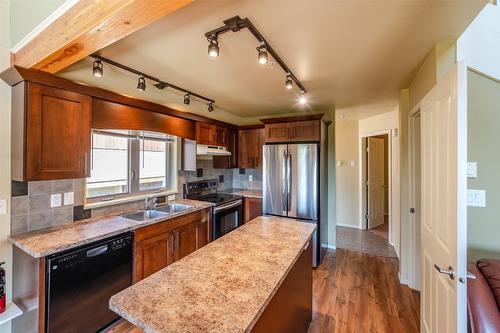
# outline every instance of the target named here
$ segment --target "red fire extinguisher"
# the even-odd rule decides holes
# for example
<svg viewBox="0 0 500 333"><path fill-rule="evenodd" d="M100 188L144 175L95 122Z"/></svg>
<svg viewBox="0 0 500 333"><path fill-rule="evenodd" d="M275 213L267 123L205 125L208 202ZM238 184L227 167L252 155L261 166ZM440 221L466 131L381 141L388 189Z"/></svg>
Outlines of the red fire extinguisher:
<svg viewBox="0 0 500 333"><path fill-rule="evenodd" d="M5 282L6 284L5 277L5 271L2 266L3 264L4 266L5 262L0 262L0 314L3 313L6 309L6 297Z"/></svg>

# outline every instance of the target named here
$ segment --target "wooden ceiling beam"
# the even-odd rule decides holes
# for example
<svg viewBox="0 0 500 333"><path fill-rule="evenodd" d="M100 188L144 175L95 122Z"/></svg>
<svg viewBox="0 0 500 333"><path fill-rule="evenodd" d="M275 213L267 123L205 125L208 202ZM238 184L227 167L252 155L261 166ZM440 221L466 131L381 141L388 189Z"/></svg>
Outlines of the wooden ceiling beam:
<svg viewBox="0 0 500 333"><path fill-rule="evenodd" d="M75 5L65 12L13 54L13 65L40 70L51 73L57 72L93 53L115 42L165 16L191 3L194 0L80 0Z"/></svg>

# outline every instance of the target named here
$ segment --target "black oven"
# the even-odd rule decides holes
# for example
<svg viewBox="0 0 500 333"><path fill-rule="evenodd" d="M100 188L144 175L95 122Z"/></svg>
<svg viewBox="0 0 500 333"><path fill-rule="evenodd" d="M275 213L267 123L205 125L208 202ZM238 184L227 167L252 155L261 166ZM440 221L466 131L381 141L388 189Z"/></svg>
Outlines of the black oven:
<svg viewBox="0 0 500 333"><path fill-rule="evenodd" d="M243 216L242 199L237 200L228 202L214 207L214 212L212 222L212 236L214 240L235 229L242 225L243 220Z"/></svg>

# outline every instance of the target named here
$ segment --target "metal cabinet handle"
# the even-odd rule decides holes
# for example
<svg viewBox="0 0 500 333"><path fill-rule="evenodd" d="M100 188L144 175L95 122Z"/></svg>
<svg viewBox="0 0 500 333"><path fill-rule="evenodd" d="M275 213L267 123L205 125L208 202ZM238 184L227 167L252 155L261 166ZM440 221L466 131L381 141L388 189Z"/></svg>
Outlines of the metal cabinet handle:
<svg viewBox="0 0 500 333"><path fill-rule="evenodd" d="M287 161L287 152L285 149L283 152L282 178L282 209L283 211L287 211Z"/></svg>
<svg viewBox="0 0 500 333"><path fill-rule="evenodd" d="M441 269L438 265L434 264L434 267L439 273L448 275L450 279L454 280L455 276L455 273L452 266L449 266L448 269Z"/></svg>
<svg viewBox="0 0 500 333"><path fill-rule="evenodd" d="M292 176L293 178L292 171L292 155L289 151L288 154L287 173L287 203L288 201L287 207L287 211L291 211L292 195Z"/></svg>

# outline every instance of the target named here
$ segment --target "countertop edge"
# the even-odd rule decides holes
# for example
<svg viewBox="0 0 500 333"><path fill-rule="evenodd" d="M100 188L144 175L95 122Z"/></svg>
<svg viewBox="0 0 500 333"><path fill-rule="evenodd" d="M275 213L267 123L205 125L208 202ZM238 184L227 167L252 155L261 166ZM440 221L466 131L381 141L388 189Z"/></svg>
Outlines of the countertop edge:
<svg viewBox="0 0 500 333"><path fill-rule="evenodd" d="M23 251L27 254L36 259L52 255L53 254L65 251L108 238L124 233L132 231L182 216L199 211L204 209L213 207L214 204L206 202L202 202L203 206L195 206L192 208L170 216L156 220L152 220L145 223L138 223L135 225L129 226L122 229L104 233L94 237L90 240L86 239L72 243L71 245L63 246L56 249L49 249L48 251L38 252L33 251L28 247L23 244L23 243L15 237L19 235L10 236L12 235L7 236L7 240L12 244ZM95 221L83 223L97 223L104 220L112 218L122 218L119 216L107 216ZM39 230L33 231L35 233L44 231L44 228ZM49 231L49 228L45 229Z"/></svg>

